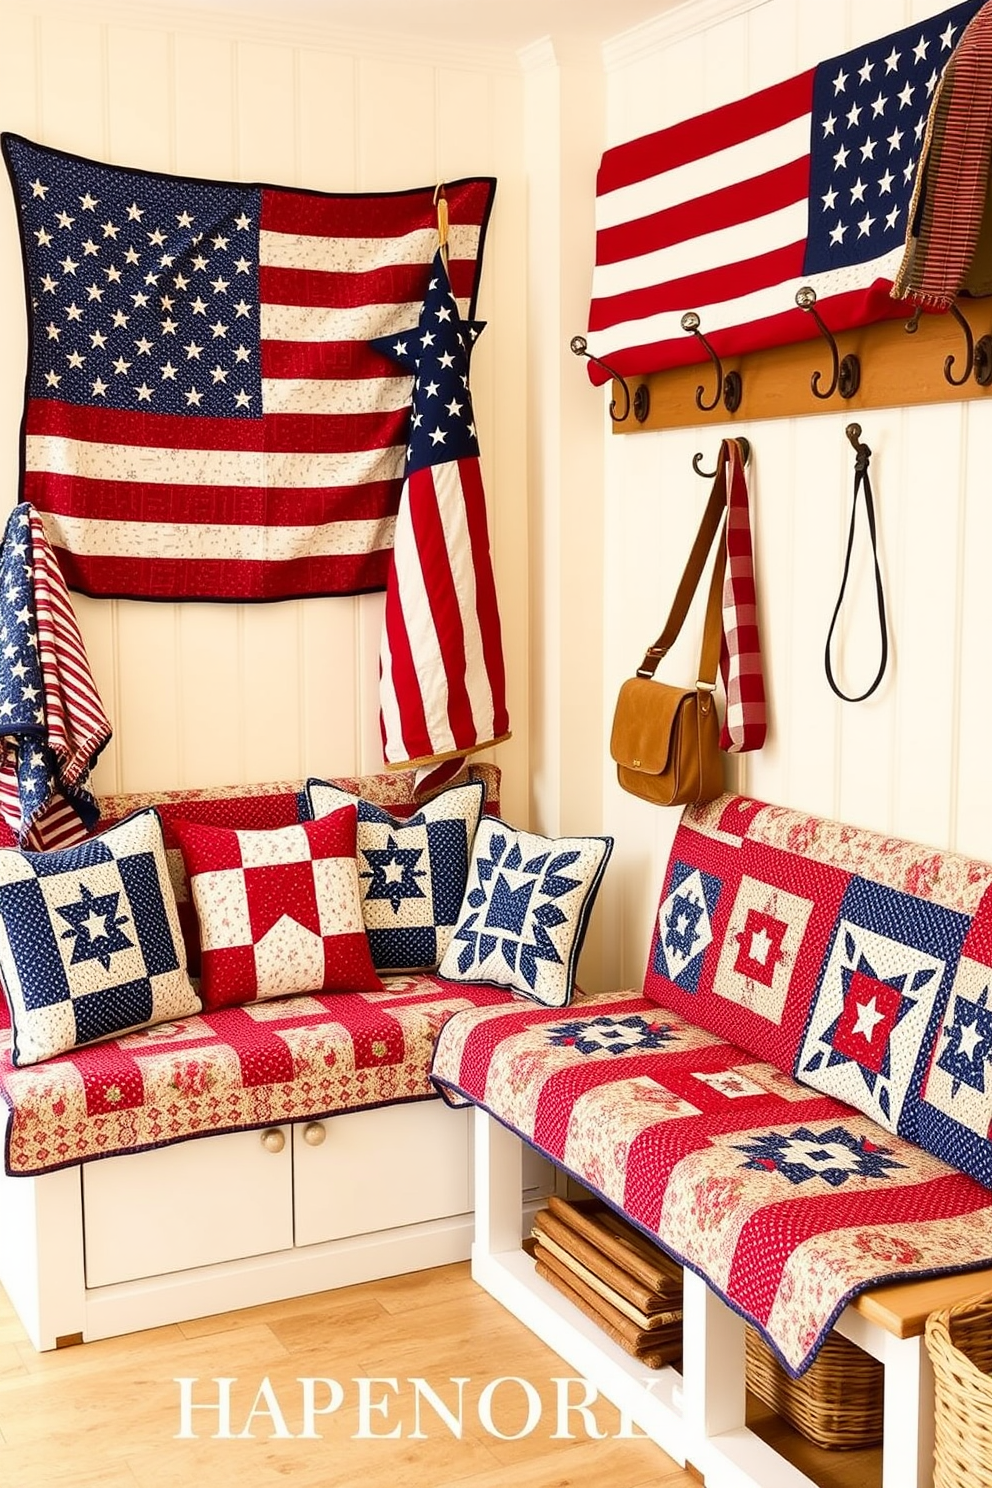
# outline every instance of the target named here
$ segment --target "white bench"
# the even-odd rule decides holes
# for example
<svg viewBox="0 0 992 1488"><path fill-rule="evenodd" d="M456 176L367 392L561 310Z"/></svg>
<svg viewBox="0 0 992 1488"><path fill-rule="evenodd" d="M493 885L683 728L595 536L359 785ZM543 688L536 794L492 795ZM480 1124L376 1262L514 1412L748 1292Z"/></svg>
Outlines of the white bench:
<svg viewBox="0 0 992 1488"><path fill-rule="evenodd" d="M702 1474L708 1488L817 1488L815 1483L745 1425L745 1324L696 1274L685 1271L683 1298L684 1369L648 1370L610 1341L601 1330L537 1275L534 1262L522 1248L521 1175L525 1146L517 1136L476 1107L474 1145L476 1227L471 1272L475 1281L565 1360L681 1466L690 1465ZM928 1312L992 1286L991 1270L867 1290L844 1309L836 1330L884 1365L884 1434L882 1457L882 1488L931 1488L933 1449L933 1375L922 1334Z"/></svg>

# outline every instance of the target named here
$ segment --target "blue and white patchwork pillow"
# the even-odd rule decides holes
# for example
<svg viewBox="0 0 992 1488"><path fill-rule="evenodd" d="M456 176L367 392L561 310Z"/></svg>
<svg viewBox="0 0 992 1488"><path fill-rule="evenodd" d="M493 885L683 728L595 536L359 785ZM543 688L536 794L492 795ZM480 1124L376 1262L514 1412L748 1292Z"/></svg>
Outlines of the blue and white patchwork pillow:
<svg viewBox="0 0 992 1488"><path fill-rule="evenodd" d="M10 1008L13 1031L12 1061L17 1066L30 1065L86 1044L149 1025L199 1013L201 1004L187 975L185 951L168 871L159 816L150 808L130 816L101 835L67 848L39 853L0 849L0 975Z"/></svg>
<svg viewBox="0 0 992 1488"><path fill-rule="evenodd" d="M464 901L452 939L439 967L439 975L455 981L492 983L519 992L549 1007L566 1006L573 994L575 971L590 913L613 846L613 837L582 837L551 839L512 828L497 818L485 817L477 830Z"/></svg>
<svg viewBox="0 0 992 1488"><path fill-rule="evenodd" d="M457 922L467 880L472 845L482 811L485 786L481 780L454 786L429 799L413 815L400 820L377 805L320 780L307 781L307 795L312 816L317 820L348 804L357 804L357 858L364 922L374 965L379 972L436 970Z"/></svg>

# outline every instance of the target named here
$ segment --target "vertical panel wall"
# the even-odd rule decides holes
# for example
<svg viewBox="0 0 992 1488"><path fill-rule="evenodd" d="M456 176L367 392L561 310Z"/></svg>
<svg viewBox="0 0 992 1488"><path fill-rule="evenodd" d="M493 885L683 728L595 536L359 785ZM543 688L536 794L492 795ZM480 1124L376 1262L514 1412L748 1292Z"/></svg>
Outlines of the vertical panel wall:
<svg viewBox="0 0 992 1488"><path fill-rule="evenodd" d="M515 56L396 43L387 36L339 32L179 8L103 3L21 0L5 6L0 24L0 127L52 146L111 162L198 176L344 191L404 189L469 174L494 174L499 181L481 283L479 314L490 322L473 361L473 385L504 630L513 739L497 753L506 778L505 809L523 821L526 810L528 677L525 314L526 245L521 81ZM116 733L95 777L98 790L139 789L374 769L382 765L378 723L378 655L383 599L376 595L245 606L75 599L89 656ZM0 366L0 507L16 500L17 448L26 343L21 269L10 190L0 187L0 327L5 353Z"/></svg>
<svg viewBox="0 0 992 1488"><path fill-rule="evenodd" d="M608 439L605 459L604 608L605 622L604 709L607 731L617 690L661 627L709 489L690 466L696 451L711 470L723 434L745 433L754 447L750 486L771 730L764 750L727 764L728 788L986 858L992 857L992 791L986 745L992 720L985 661L992 523L987 476L992 410L988 402L860 412L864 440L870 445L890 634L890 661L883 685L860 705L836 700L824 675L824 646L841 578L851 502L854 454L843 433L849 417L837 398L836 412L811 418L722 425L701 414L699 428ZM635 137L768 85L866 40L946 9L941 0L874 0L871 5L823 5L814 0L766 0L753 6L690 6L608 49L608 144ZM611 980L640 983L664 868L678 813L642 803L618 790L604 740L604 827L617 835L617 848L604 891L607 944L615 948ZM849 591L835 657L846 692L861 692L874 675L878 648L873 577L862 510ZM679 683L693 679L701 625L701 602L659 677ZM970 311L979 335L990 325L986 300ZM811 370L830 358L822 343L810 343ZM693 30L693 11L710 22Z"/></svg>

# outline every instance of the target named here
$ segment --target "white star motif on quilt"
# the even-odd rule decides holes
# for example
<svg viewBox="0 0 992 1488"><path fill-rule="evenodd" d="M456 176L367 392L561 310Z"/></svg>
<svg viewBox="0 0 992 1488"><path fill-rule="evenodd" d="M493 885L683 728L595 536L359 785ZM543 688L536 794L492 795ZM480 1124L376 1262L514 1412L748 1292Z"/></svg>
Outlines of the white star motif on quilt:
<svg viewBox="0 0 992 1488"><path fill-rule="evenodd" d="M810 1167L815 1170L827 1168L844 1172L855 1172L859 1165L859 1155L846 1145L831 1141L816 1143L805 1140L790 1139L781 1147L781 1162Z"/></svg>
<svg viewBox="0 0 992 1488"><path fill-rule="evenodd" d="M962 1058L970 1061L973 1057L975 1049L982 1039L982 1035L977 1026L977 1022L967 1023L962 1020L960 1024L960 1033L958 1041L958 1052Z"/></svg>
<svg viewBox="0 0 992 1488"><path fill-rule="evenodd" d="M867 1042L871 1043L875 1027L884 1020L884 1014L878 1011L876 1000L873 996L867 1003L857 1003L858 1015L852 1031L856 1034L861 1034Z"/></svg>
<svg viewBox="0 0 992 1488"><path fill-rule="evenodd" d="M766 964L767 959L772 943L771 938L764 927L752 933L750 950L749 955L751 960L762 966Z"/></svg>

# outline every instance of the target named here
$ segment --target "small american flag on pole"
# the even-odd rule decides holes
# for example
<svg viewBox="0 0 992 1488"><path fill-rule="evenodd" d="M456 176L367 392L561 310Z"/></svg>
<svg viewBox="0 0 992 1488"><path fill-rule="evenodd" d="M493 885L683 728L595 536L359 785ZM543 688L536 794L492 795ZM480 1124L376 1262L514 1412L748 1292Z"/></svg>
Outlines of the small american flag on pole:
<svg viewBox="0 0 992 1488"><path fill-rule="evenodd" d="M983 0L966 0L941 14L838 56L780 84L606 151L598 174L596 257L589 322L589 351L625 375L655 371L700 360L698 340L681 329L682 313L695 310L720 355L734 355L818 334L810 316L794 304L797 289L812 285L827 325L835 332L906 312L889 296L906 239L908 210L930 102L946 61ZM591 380L602 383L609 374L589 363Z"/></svg>
<svg viewBox="0 0 992 1488"><path fill-rule="evenodd" d="M439 784L460 769L465 755L509 737L500 621L491 561L479 452L469 387L469 357L482 323L461 320L441 249L437 249L418 325L378 345L415 374L405 479L396 527L392 569L387 587L381 653L380 711L385 761L418 767L418 789Z"/></svg>
<svg viewBox="0 0 992 1488"><path fill-rule="evenodd" d="M366 195L332 194L190 179L99 164L7 134L2 142L17 204L28 298L30 346L22 452L22 497L41 511L69 586L96 596L171 599L266 600L384 589L403 469L411 381L369 343L410 323L420 309L437 238L432 188ZM472 312L494 181L482 178L449 184L453 287L466 314Z"/></svg>

